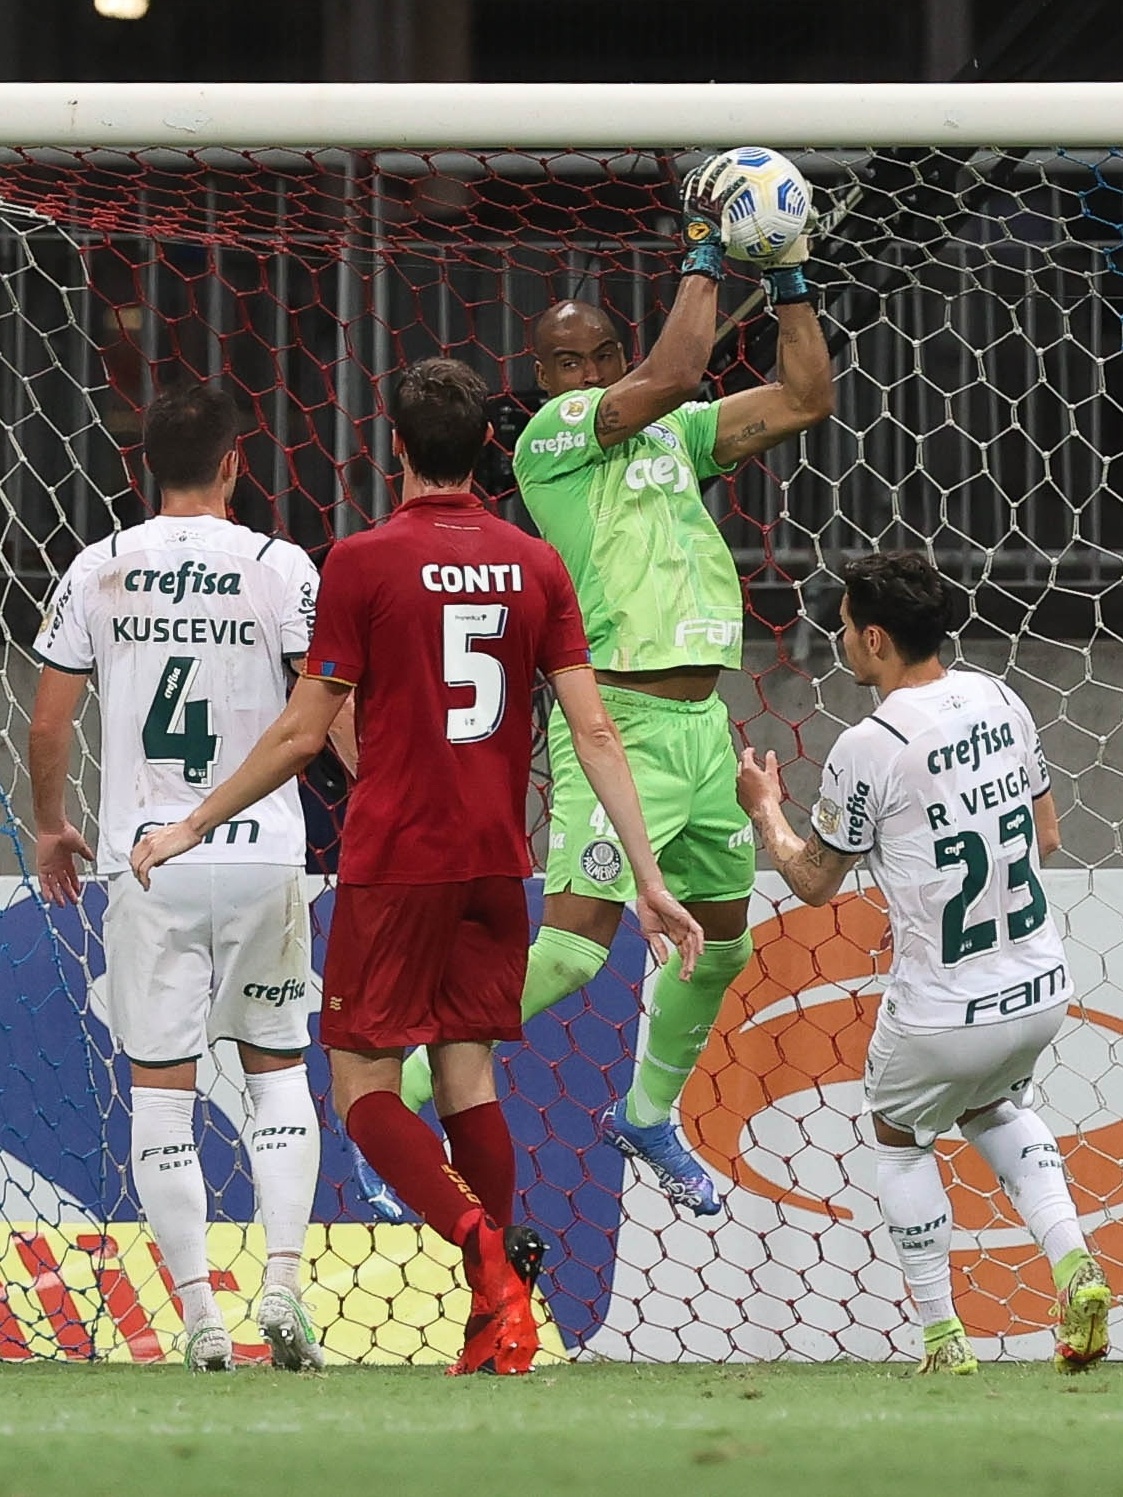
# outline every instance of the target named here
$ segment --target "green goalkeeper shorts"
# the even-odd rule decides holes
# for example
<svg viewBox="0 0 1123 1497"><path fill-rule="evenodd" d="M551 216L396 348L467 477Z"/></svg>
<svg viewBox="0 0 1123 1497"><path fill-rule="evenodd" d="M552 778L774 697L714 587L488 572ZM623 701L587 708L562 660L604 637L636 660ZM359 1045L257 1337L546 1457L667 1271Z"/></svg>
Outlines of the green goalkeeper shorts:
<svg viewBox="0 0 1123 1497"><path fill-rule="evenodd" d="M736 800L737 761L732 745L726 706L716 692L703 702L669 700L640 692L601 685L601 695L620 732L639 795L648 834L669 890L682 901L722 901L747 897L755 879L755 852L751 824ZM615 831L586 778L575 753L564 716L556 703L550 717L548 743L554 784L545 888L547 895L568 889L577 894L625 903L636 895L634 878Z"/></svg>

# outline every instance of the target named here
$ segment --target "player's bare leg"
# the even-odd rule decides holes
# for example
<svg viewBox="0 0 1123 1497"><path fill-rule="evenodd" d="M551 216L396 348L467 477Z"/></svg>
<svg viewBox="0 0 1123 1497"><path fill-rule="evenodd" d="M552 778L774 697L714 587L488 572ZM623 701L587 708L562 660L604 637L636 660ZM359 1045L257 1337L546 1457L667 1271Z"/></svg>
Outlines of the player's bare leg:
<svg viewBox="0 0 1123 1497"><path fill-rule="evenodd" d="M967 1112L958 1122L962 1133L990 1165L1033 1238L1050 1261L1058 1297L1055 1312L1059 1320L1054 1361L1060 1372L1078 1371L1103 1358L1108 1352L1108 1317L1112 1296L1104 1272L1088 1250L1065 1176L1063 1161L1053 1133L1035 1112L1004 1099L988 1107Z"/></svg>
<svg viewBox="0 0 1123 1497"><path fill-rule="evenodd" d="M623 905L618 902L577 894L568 888L559 892L545 895L543 906L543 927L561 930L594 942L607 950L615 937L623 912Z"/></svg>
<svg viewBox="0 0 1123 1497"><path fill-rule="evenodd" d="M942 1372L961 1375L977 1372L978 1362L960 1321L955 1314L951 1288L950 1249L952 1230L951 1208L933 1147L920 1147L912 1133L896 1128L878 1114L874 1114L874 1130L877 1142L877 1187L882 1213L922 1325L925 1352L918 1371L923 1374Z"/></svg>
<svg viewBox="0 0 1123 1497"><path fill-rule="evenodd" d="M233 1371L233 1346L211 1287L206 1238L206 1188L198 1159L194 1128L196 1062L194 1058L159 1066L131 1063L133 1114L131 1136L132 1173L140 1203L180 1301L186 1334L185 1364L193 1371Z"/></svg>
<svg viewBox="0 0 1123 1497"><path fill-rule="evenodd" d="M265 1236L267 1259L262 1293L255 1317L264 1340L271 1346L273 1366L293 1371L323 1368L325 1358L315 1329L302 1303L300 1277L305 1238L318 1176L320 1156L319 1125L301 1052L270 1052L239 1041L239 1050L253 1112L247 1143Z"/></svg>

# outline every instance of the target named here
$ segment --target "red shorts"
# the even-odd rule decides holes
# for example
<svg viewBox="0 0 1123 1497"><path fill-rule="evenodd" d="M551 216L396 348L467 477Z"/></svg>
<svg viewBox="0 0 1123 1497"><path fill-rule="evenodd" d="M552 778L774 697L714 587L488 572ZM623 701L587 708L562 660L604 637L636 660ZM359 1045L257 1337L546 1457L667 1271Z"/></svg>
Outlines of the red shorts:
<svg viewBox="0 0 1123 1497"><path fill-rule="evenodd" d="M347 885L337 887L324 967L320 1038L326 1047L352 1051L394 1048L445 1042L521 1040L521 1003L529 944L529 926L522 880L511 877L488 877L460 883Z"/></svg>

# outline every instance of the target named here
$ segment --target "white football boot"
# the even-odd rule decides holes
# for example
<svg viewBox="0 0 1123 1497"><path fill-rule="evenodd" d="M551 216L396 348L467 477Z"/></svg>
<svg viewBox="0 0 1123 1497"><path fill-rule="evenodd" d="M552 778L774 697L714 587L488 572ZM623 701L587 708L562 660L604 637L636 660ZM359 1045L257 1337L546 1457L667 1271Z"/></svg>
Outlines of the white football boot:
<svg viewBox="0 0 1123 1497"><path fill-rule="evenodd" d="M184 1355L185 1366L192 1372L233 1372L234 1368L232 1340L224 1325L219 1322L205 1321L199 1323L189 1335Z"/></svg>
<svg viewBox="0 0 1123 1497"><path fill-rule="evenodd" d="M273 1367L293 1371L308 1367L318 1371L324 1367L325 1357L314 1327L303 1306L298 1294L280 1285L269 1285L264 1288L257 1312L257 1321L261 1335L271 1348Z"/></svg>

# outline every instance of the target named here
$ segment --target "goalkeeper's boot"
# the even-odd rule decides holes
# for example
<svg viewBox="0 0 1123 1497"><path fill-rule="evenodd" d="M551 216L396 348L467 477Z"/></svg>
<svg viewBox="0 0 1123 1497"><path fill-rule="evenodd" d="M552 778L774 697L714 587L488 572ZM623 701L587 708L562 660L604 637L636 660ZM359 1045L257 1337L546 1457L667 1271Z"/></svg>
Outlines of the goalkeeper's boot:
<svg viewBox="0 0 1123 1497"><path fill-rule="evenodd" d="M957 1375L972 1375L978 1371L978 1362L970 1342L959 1319L952 1318L924 1328L924 1357L918 1369L918 1374L946 1373Z"/></svg>
<svg viewBox="0 0 1123 1497"><path fill-rule="evenodd" d="M257 1309L257 1323L263 1339L271 1348L273 1367L296 1372L306 1368L322 1370L325 1358L314 1327L304 1308L299 1295L284 1286L266 1284Z"/></svg>
<svg viewBox="0 0 1123 1497"><path fill-rule="evenodd" d="M481 1371L505 1375L529 1373L539 1343L531 1297L546 1247L536 1229L526 1226L499 1229L483 1216L464 1242L465 1273L473 1293L473 1302L462 1354L449 1370L451 1376Z"/></svg>
<svg viewBox="0 0 1123 1497"><path fill-rule="evenodd" d="M1112 1295L1103 1271L1087 1250L1076 1250L1064 1257L1053 1272L1059 1298L1053 1312L1061 1321L1057 1329L1054 1364L1059 1372L1079 1371L1105 1356L1109 1348L1108 1333L1108 1317Z"/></svg>
<svg viewBox="0 0 1123 1497"><path fill-rule="evenodd" d="M222 1322L206 1320L198 1323L189 1334L184 1355L185 1366L192 1372L232 1372L234 1368L232 1339Z"/></svg>
<svg viewBox="0 0 1123 1497"><path fill-rule="evenodd" d="M667 1122L645 1127L633 1124L626 1118L626 1099L621 1098L603 1114L600 1134L604 1141L629 1158L642 1160L651 1167L665 1193L676 1206L687 1207L697 1216L716 1215L723 1209L713 1181L702 1165L683 1145L674 1126Z"/></svg>
<svg viewBox="0 0 1123 1497"><path fill-rule="evenodd" d="M393 1190L373 1169L356 1144L350 1141L355 1179L360 1196L371 1205L376 1221L394 1224L402 1222L405 1216L405 1209Z"/></svg>

